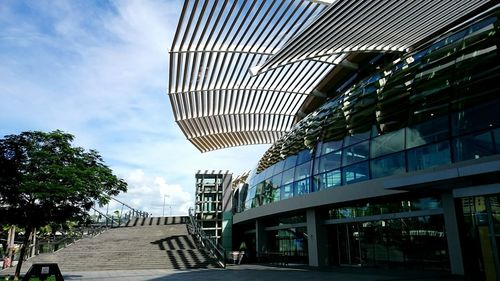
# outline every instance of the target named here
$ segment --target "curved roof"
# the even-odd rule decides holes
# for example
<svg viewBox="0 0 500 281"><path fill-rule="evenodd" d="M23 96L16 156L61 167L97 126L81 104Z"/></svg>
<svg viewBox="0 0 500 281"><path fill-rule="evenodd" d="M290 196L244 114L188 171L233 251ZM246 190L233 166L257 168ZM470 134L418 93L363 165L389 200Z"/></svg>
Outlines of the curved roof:
<svg viewBox="0 0 500 281"><path fill-rule="evenodd" d="M310 60L288 65L258 76L251 76L249 72L250 67L261 64L280 49L285 43L327 7L325 4L307 1L273 1L187 0L184 5L170 52L169 95L176 121L188 139L202 152L229 147L249 144L272 143L290 129L294 123L295 115L307 96L322 77L342 58L338 55L333 55L321 61Z"/></svg>
<svg viewBox="0 0 500 281"><path fill-rule="evenodd" d="M273 143L292 128L301 107L321 80L341 62L350 52L367 51L405 51L437 29L442 28L489 1L483 0L401 1L397 6L391 1L379 0L319 1L289 0L285 1L263 0L185 0L170 52L169 97L176 121L187 138L202 152L234 146L265 143Z"/></svg>

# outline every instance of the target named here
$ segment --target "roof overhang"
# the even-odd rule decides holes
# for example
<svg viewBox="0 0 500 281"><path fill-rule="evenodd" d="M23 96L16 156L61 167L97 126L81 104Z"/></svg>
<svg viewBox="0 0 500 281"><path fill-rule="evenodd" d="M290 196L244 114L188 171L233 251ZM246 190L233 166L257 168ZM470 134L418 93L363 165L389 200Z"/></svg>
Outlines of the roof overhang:
<svg viewBox="0 0 500 281"><path fill-rule="evenodd" d="M402 1L395 5L394 1L377 0L371 1L358 0L344 1L284 1L186 0L180 18L170 51L169 96L175 119L185 136L202 152L240 145L273 143L290 130L304 112L325 97L318 85L335 71L337 65L355 72L357 64L345 59L348 55L363 52L405 52L431 33L446 26L469 13L492 1L482 0Z"/></svg>

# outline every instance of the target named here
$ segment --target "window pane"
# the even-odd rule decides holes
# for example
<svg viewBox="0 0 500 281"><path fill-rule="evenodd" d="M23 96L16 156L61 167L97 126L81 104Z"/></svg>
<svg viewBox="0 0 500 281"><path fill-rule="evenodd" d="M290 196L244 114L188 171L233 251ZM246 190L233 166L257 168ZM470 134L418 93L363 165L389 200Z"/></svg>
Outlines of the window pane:
<svg viewBox="0 0 500 281"><path fill-rule="evenodd" d="M496 153L500 153L500 128L495 130L494 131L494 136L496 149Z"/></svg>
<svg viewBox="0 0 500 281"><path fill-rule="evenodd" d="M488 101L488 103L456 113L452 114L452 122L453 134L454 136L463 134L487 128L494 127L500 125L500 114L497 112L500 107L500 100L495 101Z"/></svg>
<svg viewBox="0 0 500 281"><path fill-rule="evenodd" d="M281 184L282 173L281 175L281 173L277 175L276 175L271 178L271 182L274 188L278 188Z"/></svg>
<svg viewBox="0 0 500 281"><path fill-rule="evenodd" d="M340 169L332 171L322 174L318 175L314 177L314 191L316 191L341 185L341 173Z"/></svg>
<svg viewBox="0 0 500 281"><path fill-rule="evenodd" d="M282 201L283 200L289 198L293 196L293 184L286 184L288 185L283 185L280 189L281 197L280 195Z"/></svg>
<svg viewBox="0 0 500 281"><path fill-rule="evenodd" d="M370 179L369 178L369 174L368 161L367 161L347 167L346 166L343 170L343 180L345 184L348 184L366 180Z"/></svg>
<svg viewBox="0 0 500 281"><path fill-rule="evenodd" d="M286 160L283 160L275 164L274 171L273 169L273 174L277 174L282 172L284 167L285 161Z"/></svg>
<svg viewBox="0 0 500 281"><path fill-rule="evenodd" d="M338 141L332 141L323 143L321 152L322 156L323 154L327 154L336 150L338 150L342 148L343 139Z"/></svg>
<svg viewBox="0 0 500 281"><path fill-rule="evenodd" d="M309 193L309 178L301 181L299 181L294 183L294 195L296 196L305 194Z"/></svg>
<svg viewBox="0 0 500 281"><path fill-rule="evenodd" d="M358 143L369 138L371 133L371 129L367 131L362 133L357 133L353 135L349 136L346 137L345 140L344 146L352 145L353 144Z"/></svg>
<svg viewBox="0 0 500 281"><path fill-rule="evenodd" d="M451 161L450 149L449 142L440 142L442 143L432 144L427 146L421 147L408 151L408 171L421 170L442 165L449 164Z"/></svg>
<svg viewBox="0 0 500 281"><path fill-rule="evenodd" d="M448 137L449 128L448 117L447 116L435 119L428 122L423 123L406 128L406 148L411 148L422 145L442 140Z"/></svg>
<svg viewBox="0 0 500 281"><path fill-rule="evenodd" d="M297 164L301 164L307 161L311 160L312 156L311 151L308 149L304 150L303 149L300 153L299 151L298 157Z"/></svg>
<svg viewBox="0 0 500 281"><path fill-rule="evenodd" d="M455 161L462 161L472 159L477 159L486 156L490 155L495 154L495 148L494 146L492 132L488 131L489 132L479 134L475 134L459 138L454 140L453 143Z"/></svg>
<svg viewBox="0 0 500 281"><path fill-rule="evenodd" d="M406 172L405 158L404 151L399 153L393 154L388 156L372 160L371 163L371 170L372 178L376 178L393 175L402 173Z"/></svg>
<svg viewBox="0 0 500 281"><path fill-rule="evenodd" d="M372 139L371 144L371 157L373 158L387 154L398 152L404 150L404 135L405 129L400 129L400 130L389 133L384 134Z"/></svg>
<svg viewBox="0 0 500 281"><path fill-rule="evenodd" d="M294 168L293 168L283 172L282 181L282 183L283 185L291 183L294 181Z"/></svg>
<svg viewBox="0 0 500 281"><path fill-rule="evenodd" d="M297 155L292 155L288 157L283 161L285 161L284 170L286 170L295 166L296 165Z"/></svg>
<svg viewBox="0 0 500 281"><path fill-rule="evenodd" d="M343 166L359 162L368 159L369 144L368 140L364 142L360 143L357 144L344 149L343 152Z"/></svg>
<svg viewBox="0 0 500 281"><path fill-rule="evenodd" d="M311 162L306 162L308 163L305 163L296 167L295 170L295 180L299 180L310 177L310 172L311 166L310 168Z"/></svg>
<svg viewBox="0 0 500 281"><path fill-rule="evenodd" d="M322 173L331 170L339 168L341 165L341 159L342 151L337 151L323 156L319 159L318 164L315 168L316 173Z"/></svg>

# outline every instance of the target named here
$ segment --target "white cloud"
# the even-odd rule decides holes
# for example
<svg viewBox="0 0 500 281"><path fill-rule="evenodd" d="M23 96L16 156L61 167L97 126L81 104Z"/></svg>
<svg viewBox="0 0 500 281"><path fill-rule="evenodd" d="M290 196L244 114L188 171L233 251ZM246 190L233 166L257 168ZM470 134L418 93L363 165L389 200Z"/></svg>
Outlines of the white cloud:
<svg viewBox="0 0 500 281"><path fill-rule="evenodd" d="M60 129L74 134L77 145L98 150L111 168L129 183L129 192L119 197L125 202L156 215L162 214L164 194L169 196L173 214L183 214L194 204L194 176L197 170L228 170L237 175L252 168L268 146L264 145L236 148L202 154L184 137L175 123L167 95L168 71L168 52L182 7L180 1L142 1L29 1L12 1L0 7L0 94L0 135L16 133L27 130L49 130ZM111 204L110 209L119 207Z"/></svg>

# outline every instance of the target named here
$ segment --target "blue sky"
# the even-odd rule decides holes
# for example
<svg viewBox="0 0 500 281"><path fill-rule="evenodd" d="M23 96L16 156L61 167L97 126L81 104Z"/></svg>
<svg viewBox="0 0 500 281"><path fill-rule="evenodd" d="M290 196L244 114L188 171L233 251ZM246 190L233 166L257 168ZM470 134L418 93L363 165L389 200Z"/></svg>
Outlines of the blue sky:
<svg viewBox="0 0 500 281"><path fill-rule="evenodd" d="M188 208L194 204L194 174L199 170L228 170L238 175L252 168L270 145L258 145L221 150L202 154L184 137L174 121L167 93L168 73L168 51L182 7L182 1L139 0L135 1L30 1L4 0L0 6L0 136L31 130L51 131L58 129L75 135L75 145L98 150L108 165L129 184L129 192L118 197L134 206L159 216L163 210L163 200L172 207L172 215L185 214Z"/></svg>

